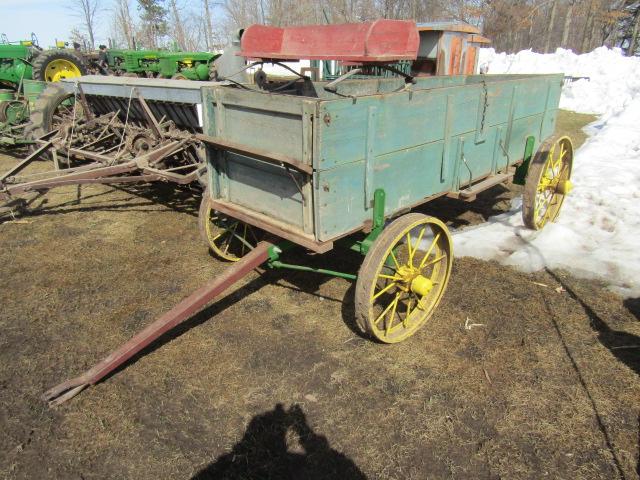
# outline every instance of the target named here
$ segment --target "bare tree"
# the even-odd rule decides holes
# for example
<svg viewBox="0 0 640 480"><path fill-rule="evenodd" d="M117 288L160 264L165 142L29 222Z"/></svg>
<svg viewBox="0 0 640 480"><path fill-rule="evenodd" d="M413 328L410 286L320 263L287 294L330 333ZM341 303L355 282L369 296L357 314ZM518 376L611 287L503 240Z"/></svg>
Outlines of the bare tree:
<svg viewBox="0 0 640 480"><path fill-rule="evenodd" d="M94 33L97 16L100 11L99 2L98 0L69 0L69 5L75 16L81 20L82 26L87 32L91 49L95 49L95 37Z"/></svg>
<svg viewBox="0 0 640 480"><path fill-rule="evenodd" d="M572 22L573 20L573 15L575 4L575 0L569 0L567 10L563 27L563 31L561 43L561 46L565 48L568 46L568 40Z"/></svg>
<svg viewBox="0 0 640 480"><path fill-rule="evenodd" d="M171 22L173 33L174 40L182 51L187 49L186 43L185 27L178 8L176 0L169 0L169 5L171 12Z"/></svg>
<svg viewBox="0 0 640 480"><path fill-rule="evenodd" d="M210 5L210 0L203 0L203 12L205 32L206 46L206 50L213 50L213 31L211 18Z"/></svg>
<svg viewBox="0 0 640 480"><path fill-rule="evenodd" d="M131 16L130 1L128 0L115 0L115 4L113 10L114 17L113 22L114 33L117 38L122 39L128 48L134 48L134 29L135 27Z"/></svg>

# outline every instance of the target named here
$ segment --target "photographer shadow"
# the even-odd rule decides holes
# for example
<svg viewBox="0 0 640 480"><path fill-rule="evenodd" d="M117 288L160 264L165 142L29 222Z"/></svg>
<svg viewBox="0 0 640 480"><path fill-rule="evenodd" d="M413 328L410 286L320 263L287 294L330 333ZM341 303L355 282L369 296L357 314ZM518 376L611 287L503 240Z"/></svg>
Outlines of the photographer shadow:
<svg viewBox="0 0 640 480"><path fill-rule="evenodd" d="M316 434L307 423L306 417L299 405L294 405L286 411L281 404L277 404L273 410L255 416L249 424L242 439L236 444L230 452L219 457L213 462L193 476L191 480L222 479L261 479L265 478L280 479L332 479L336 478L358 480L367 478L351 459L330 447L329 443L324 436ZM292 441L297 436L299 448L291 449Z"/></svg>

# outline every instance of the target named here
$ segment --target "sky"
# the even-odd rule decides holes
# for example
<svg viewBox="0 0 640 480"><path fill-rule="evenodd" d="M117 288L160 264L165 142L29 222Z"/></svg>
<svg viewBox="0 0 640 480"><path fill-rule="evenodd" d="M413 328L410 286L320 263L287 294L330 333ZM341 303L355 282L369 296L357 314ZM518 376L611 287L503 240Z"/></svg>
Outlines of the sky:
<svg viewBox="0 0 640 480"><path fill-rule="evenodd" d="M54 46L56 39L68 41L68 35L73 27L80 27L81 23L68 6L70 0L0 0L0 6L5 14L0 23L0 33L6 33L10 41L29 39L32 31L36 34L42 47ZM98 23L96 34L96 44L106 43L109 35L109 11L100 16L102 21ZM102 4L109 6L111 2L110 0L101 0Z"/></svg>

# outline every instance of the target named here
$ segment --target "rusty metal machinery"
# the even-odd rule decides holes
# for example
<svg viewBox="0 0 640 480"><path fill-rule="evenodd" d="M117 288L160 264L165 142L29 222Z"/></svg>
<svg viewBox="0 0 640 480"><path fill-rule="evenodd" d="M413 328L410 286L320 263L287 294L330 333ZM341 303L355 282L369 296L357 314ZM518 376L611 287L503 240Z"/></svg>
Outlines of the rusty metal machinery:
<svg viewBox="0 0 640 480"><path fill-rule="evenodd" d="M41 96L32 115L32 124L29 131L34 146L30 154L9 171L0 176L0 201L10 201L18 196L31 192L42 192L55 187L73 184L167 181L182 184L205 181L204 148L197 136L202 130L202 118L200 84L173 80L121 79L89 76L75 82L65 82L49 87ZM44 157L52 159L52 169L46 172L28 173L27 167L35 160Z"/></svg>

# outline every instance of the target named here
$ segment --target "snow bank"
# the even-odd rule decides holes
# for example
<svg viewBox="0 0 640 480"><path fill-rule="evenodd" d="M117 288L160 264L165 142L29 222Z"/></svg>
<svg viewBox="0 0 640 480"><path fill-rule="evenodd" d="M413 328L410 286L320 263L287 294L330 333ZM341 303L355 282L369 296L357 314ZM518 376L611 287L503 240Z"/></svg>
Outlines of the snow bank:
<svg viewBox="0 0 640 480"><path fill-rule="evenodd" d="M588 54L578 55L569 50L558 49L555 54L540 54L527 50L514 54L496 53L494 49L484 49L480 50L479 65L488 67L488 74L508 73L554 73L563 72L566 76L590 78L569 83L565 86L560 104L561 108L582 113L603 114L614 114L624 108L640 91L640 57L625 57L619 48L611 49L601 47Z"/></svg>
<svg viewBox="0 0 640 480"><path fill-rule="evenodd" d="M521 199L515 199L510 212L491 218L487 223L454 233L456 255L492 259L531 272L545 267L562 268L580 276L605 280L613 289L626 296L640 297L640 94L640 59L623 57L619 51L600 48L591 53L579 56L565 50L558 50L556 54L542 55L526 51L515 55L497 54L491 50L483 52L481 59L489 64L489 73L507 72L511 73L564 71L568 75L592 77L590 82L580 81L564 88L561 104L564 108L573 108L582 112L602 113L601 119L587 128L592 137L576 153L572 180L576 188L566 200L558 222L547 226L540 232L527 231L522 222L520 209Z"/></svg>

